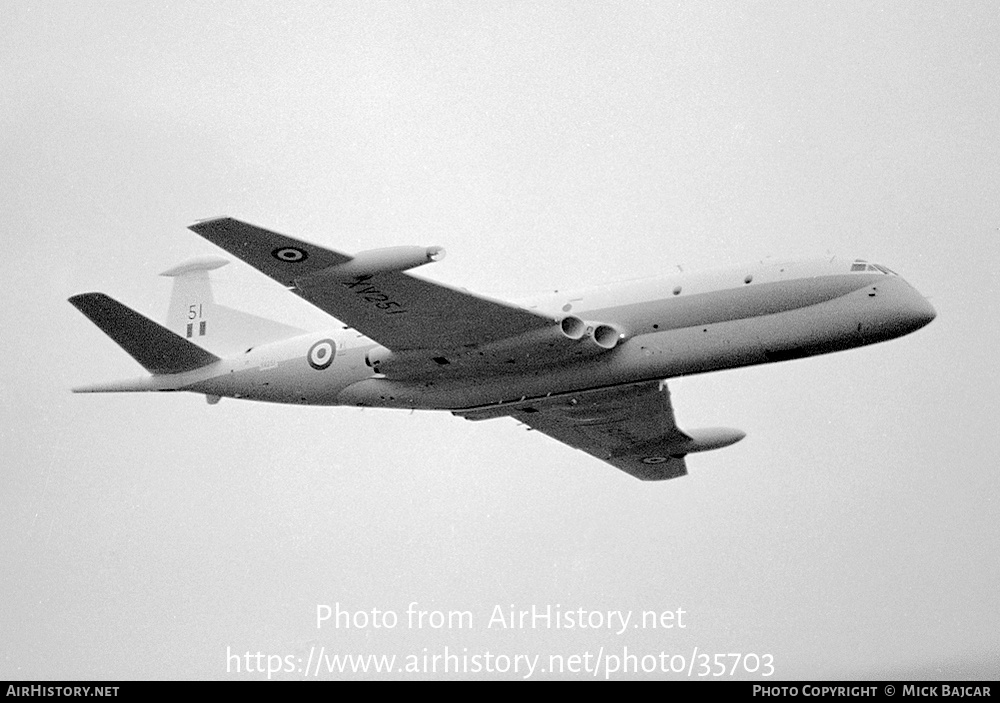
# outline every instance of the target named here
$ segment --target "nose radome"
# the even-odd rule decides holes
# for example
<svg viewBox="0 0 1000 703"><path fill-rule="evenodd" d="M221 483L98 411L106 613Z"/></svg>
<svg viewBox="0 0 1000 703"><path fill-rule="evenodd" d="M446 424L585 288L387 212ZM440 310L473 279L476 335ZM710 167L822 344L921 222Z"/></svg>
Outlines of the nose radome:
<svg viewBox="0 0 1000 703"><path fill-rule="evenodd" d="M877 332L881 339L890 339L909 334L929 324L936 316L936 311L922 294L911 285L900 277L888 278L867 289L868 300L881 301L882 307L876 306L878 321L874 323L873 332Z"/></svg>
<svg viewBox="0 0 1000 703"><path fill-rule="evenodd" d="M916 294L912 302L910 311L908 311L914 325L914 329L918 329L928 324L935 319L937 312L925 297L914 291Z"/></svg>

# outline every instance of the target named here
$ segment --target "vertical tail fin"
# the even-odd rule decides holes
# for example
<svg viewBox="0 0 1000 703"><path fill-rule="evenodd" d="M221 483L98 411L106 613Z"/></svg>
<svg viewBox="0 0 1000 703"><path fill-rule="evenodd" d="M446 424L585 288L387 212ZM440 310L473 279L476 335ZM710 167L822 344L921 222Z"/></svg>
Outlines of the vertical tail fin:
<svg viewBox="0 0 1000 703"><path fill-rule="evenodd" d="M244 351L249 347L304 334L303 330L215 303L208 272L228 264L227 260L215 257L192 259L160 274L174 279L172 293L167 318L167 327L182 337L220 356L228 356Z"/></svg>

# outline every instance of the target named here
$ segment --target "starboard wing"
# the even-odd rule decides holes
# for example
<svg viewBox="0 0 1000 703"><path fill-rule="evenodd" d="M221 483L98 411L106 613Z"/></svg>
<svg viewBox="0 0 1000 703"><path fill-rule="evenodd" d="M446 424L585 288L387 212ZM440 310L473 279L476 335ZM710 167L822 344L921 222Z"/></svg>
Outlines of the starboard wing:
<svg viewBox="0 0 1000 703"><path fill-rule="evenodd" d="M665 480L686 475L685 451L693 439L677 427L666 383L653 381L629 385L578 392L525 401L507 406L459 411L454 414L474 420L509 415L538 431L570 446L584 451L642 480Z"/></svg>

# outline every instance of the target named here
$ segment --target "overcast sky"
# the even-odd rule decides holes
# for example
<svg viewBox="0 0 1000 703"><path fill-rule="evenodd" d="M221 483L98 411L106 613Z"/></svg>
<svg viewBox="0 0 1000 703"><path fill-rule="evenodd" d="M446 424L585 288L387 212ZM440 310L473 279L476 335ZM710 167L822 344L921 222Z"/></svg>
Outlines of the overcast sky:
<svg viewBox="0 0 1000 703"><path fill-rule="evenodd" d="M313 646L344 654L534 654L739 652L773 655L775 678L866 677L998 678L1000 654L1000 465L997 274L1000 227L1000 14L988 2L546 3L80 3L11 1L0 24L0 219L3 231L0 393L0 679L257 678L227 667L227 651L306 657ZM65 301L73 293L102 290L156 319L165 318L170 282L156 275L185 259L221 252L184 228L198 218L231 215L347 252L400 244L444 245L449 256L420 274L497 298L761 259L833 253L887 264L931 299L939 318L912 336L841 354L675 380L670 387L680 427L733 426L749 434L735 447L690 457L688 478L647 484L507 419L472 424L444 413L289 407L179 394L71 395L73 385L139 375L140 367ZM686 612L684 629L615 631L487 628L494 607ZM239 261L214 273L218 300L316 330L334 322ZM349 611L394 610L402 619L396 630L316 628L316 606L337 603ZM402 617L411 601L423 609L472 611L471 630L408 629Z"/></svg>

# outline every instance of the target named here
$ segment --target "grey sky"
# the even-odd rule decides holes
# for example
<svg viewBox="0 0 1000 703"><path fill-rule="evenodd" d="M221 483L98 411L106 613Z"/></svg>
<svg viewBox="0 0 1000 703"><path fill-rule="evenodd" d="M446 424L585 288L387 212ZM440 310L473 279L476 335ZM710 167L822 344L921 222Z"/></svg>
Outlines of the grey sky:
<svg viewBox="0 0 1000 703"><path fill-rule="evenodd" d="M6 678L244 678L226 670L226 649L300 656L313 644L344 653L408 654L441 649L570 655L587 651L773 653L778 677L997 677L1000 640L996 344L1000 163L1000 16L990 3L214 3L7 3L0 31L0 211L3 239L0 518L0 675ZM441 244L449 257L420 274L499 297L767 258L840 254L888 264L931 299L939 319L908 338L831 356L676 380L670 385L680 426L734 425L749 432L742 444L689 459L690 477L650 486L505 419L474 424L446 415L223 402L213 407L191 394L73 396L71 385L140 374L140 368L65 301L71 294L99 289L160 320L165 315L170 282L155 275L186 258L220 252L184 228L193 220L223 213L346 251L398 244ZM609 633L486 629L493 606L688 611L685 631ZM316 603L403 611L412 600L428 608L473 610L474 630L316 631ZM243 309L319 329L329 320L239 262L215 274L218 299Z"/></svg>

